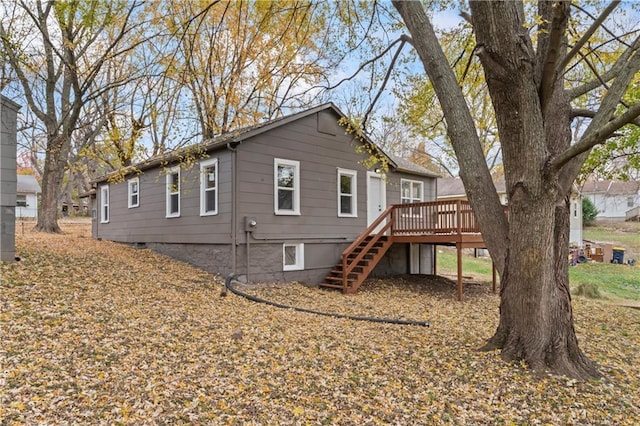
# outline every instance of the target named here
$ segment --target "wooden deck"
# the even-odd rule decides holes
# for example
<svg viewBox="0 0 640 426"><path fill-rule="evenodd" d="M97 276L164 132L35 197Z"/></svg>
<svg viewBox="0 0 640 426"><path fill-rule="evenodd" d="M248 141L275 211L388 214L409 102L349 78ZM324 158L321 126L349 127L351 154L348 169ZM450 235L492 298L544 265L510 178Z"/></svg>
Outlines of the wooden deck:
<svg viewBox="0 0 640 426"><path fill-rule="evenodd" d="M341 289L346 293L354 293L393 243L423 243L456 247L457 255L457 299L462 300L462 260L461 249L466 248L486 248L485 244L468 201L457 200L455 201L438 201L390 205L342 254L341 261L325 279L321 286ZM493 280L493 291L496 287L496 275L494 267ZM434 273L436 273L435 260L436 249L434 253Z"/></svg>

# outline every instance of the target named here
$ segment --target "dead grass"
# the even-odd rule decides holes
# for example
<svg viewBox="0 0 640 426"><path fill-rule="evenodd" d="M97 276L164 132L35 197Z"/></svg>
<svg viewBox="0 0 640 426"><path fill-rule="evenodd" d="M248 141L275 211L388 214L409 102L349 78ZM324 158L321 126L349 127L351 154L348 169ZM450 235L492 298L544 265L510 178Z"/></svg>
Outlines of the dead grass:
<svg viewBox="0 0 640 426"><path fill-rule="evenodd" d="M279 285L254 290L255 294L283 303L333 312L430 321L431 328L350 321L275 308L231 295L220 297L221 279L151 252L89 238L86 226L62 224L68 235L18 234L18 253L25 261L0 265L0 424L325 424L356 425L391 424L640 424L640 356L640 311L610 306L580 297L574 301L575 327L583 349L600 364L607 380L580 383L559 377L531 375L524 366L504 364L497 353L475 352L498 325L498 298L484 285L466 284L464 302L455 302L455 284L445 279L405 277L369 281L357 295L349 296L297 285Z"/></svg>

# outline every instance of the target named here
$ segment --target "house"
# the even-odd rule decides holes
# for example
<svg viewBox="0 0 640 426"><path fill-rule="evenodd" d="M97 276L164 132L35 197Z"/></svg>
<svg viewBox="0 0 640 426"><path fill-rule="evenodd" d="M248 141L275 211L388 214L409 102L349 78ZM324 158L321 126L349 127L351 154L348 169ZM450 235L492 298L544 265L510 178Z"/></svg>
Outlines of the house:
<svg viewBox="0 0 640 426"><path fill-rule="evenodd" d="M625 221L628 212L633 210L640 206L640 182L634 181L588 180L582 185L582 195L590 199L598 211L597 219L604 220Z"/></svg>
<svg viewBox="0 0 640 426"><path fill-rule="evenodd" d="M41 187L34 175L17 175L16 206L16 218L36 218L38 210L38 196L41 192Z"/></svg>
<svg viewBox="0 0 640 426"><path fill-rule="evenodd" d="M467 200L466 192L461 178L439 178L437 181L437 200ZM494 183L495 188L501 203L505 206L508 201L505 182L504 179L500 179Z"/></svg>
<svg viewBox="0 0 640 426"><path fill-rule="evenodd" d="M571 193L571 205L570 232L569 239L571 245L582 246L583 237L582 236L583 223L582 216L582 203L580 193L575 186ZM467 200L466 194L461 178L441 178L437 180L437 200ZM503 205L508 205L508 198L504 179L498 179L494 184L500 200Z"/></svg>
<svg viewBox="0 0 640 426"><path fill-rule="evenodd" d="M334 104L325 104L299 113L221 135L189 148L152 159L94 180L92 235L98 238L147 247L215 273L244 275L249 282L298 281L313 285L321 282L340 258L343 251L391 204L436 200L436 176L424 168L383 153L368 139L359 139L345 132L339 121L344 116ZM433 273L433 252L431 244L393 244L376 267L372 275L406 273ZM370 150L378 151L384 160L366 168Z"/></svg>

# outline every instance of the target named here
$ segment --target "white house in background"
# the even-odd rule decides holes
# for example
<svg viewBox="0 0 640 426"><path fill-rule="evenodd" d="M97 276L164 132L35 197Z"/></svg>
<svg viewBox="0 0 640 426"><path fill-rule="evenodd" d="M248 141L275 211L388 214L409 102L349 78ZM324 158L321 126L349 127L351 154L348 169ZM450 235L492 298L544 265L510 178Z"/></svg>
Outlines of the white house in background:
<svg viewBox="0 0 640 426"><path fill-rule="evenodd" d="M16 218L36 218L38 210L38 195L41 191L40 185L33 175L17 175L16 204Z"/></svg>
<svg viewBox="0 0 640 426"><path fill-rule="evenodd" d="M636 181L631 181L625 182L621 181L599 180L588 180L583 184L582 191L583 196L589 198L593 203L598 211L597 219L608 220L624 221L626 217L626 212L640 206L640 182Z"/></svg>
<svg viewBox="0 0 640 426"><path fill-rule="evenodd" d="M569 239L572 245L576 245L581 246L583 237L582 232L583 227L582 208L582 199L580 193L574 185L571 195L571 211L570 232ZM437 180L437 200L466 200L467 196L461 178L441 178ZM501 204L508 205L508 197L506 191L506 187L504 179L499 179L494 185L498 194Z"/></svg>

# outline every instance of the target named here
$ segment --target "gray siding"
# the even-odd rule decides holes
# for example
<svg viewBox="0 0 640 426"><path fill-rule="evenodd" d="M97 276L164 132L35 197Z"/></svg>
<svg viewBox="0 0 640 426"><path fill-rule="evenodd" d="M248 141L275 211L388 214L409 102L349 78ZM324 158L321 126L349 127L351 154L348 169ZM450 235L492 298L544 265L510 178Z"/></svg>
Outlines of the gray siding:
<svg viewBox="0 0 640 426"><path fill-rule="evenodd" d="M231 156L229 151L216 151L203 161L212 158L218 158L218 214L211 216L200 216L200 163L181 167L180 217L166 218L166 172L162 169L151 169L139 175L140 200L139 207L128 208L128 179L135 176L128 176L121 182L109 184L110 200L110 216L109 223L101 223L101 191L98 185L96 205L98 216L95 222L97 236L110 240L131 243L183 243L206 244L230 244L231 202Z"/></svg>
<svg viewBox="0 0 640 426"><path fill-rule="evenodd" d="M226 149L213 152L210 156L218 158L219 200L219 215L200 217L199 165L181 171L181 217L165 218L165 176L161 169L151 169L140 175L140 207L129 209L127 205L127 181L110 185L110 222L105 224L100 223L101 190L98 186L96 204L98 216L94 223L96 236L112 240L131 243L146 243L150 248L195 265L212 273L248 275L250 281L299 281L308 284L319 284L340 258L342 251L367 227L367 169L360 164L367 154L355 152L358 144L337 123L339 116L330 110L323 110L241 141L236 148L236 170L232 170L233 153ZM298 161L300 168L300 215L277 215L274 211L274 158ZM357 217L338 217L338 168L357 171ZM400 178L424 181L424 200L435 200L435 179L418 177L411 174L391 172L388 177L387 204L400 203ZM376 270L377 274L408 272L407 245L394 247ZM304 271L283 271L283 243L304 243ZM231 218L234 190L236 195L236 229L237 245L234 270L232 239L234 235ZM247 216L256 219L257 225L249 235L244 228ZM235 175L236 185L231 185Z"/></svg>
<svg viewBox="0 0 640 426"><path fill-rule="evenodd" d="M387 174L387 205L395 204L399 204L401 201L400 185L402 179L406 179L410 180L423 182L423 201L436 201L436 179L414 175L403 172L395 172L393 171Z"/></svg>
<svg viewBox="0 0 640 426"><path fill-rule="evenodd" d="M356 145L337 123L338 117L333 117L335 135L318 132L318 115L312 115L242 143L238 148L238 208L240 217L251 216L257 218L258 226L254 234L259 238L293 239L308 238L355 238L366 226L367 221L366 190L366 169L358 162L366 157L356 152ZM274 210L274 158L300 161L300 216L275 215ZM357 171L357 217L338 217L337 168L342 168Z"/></svg>

